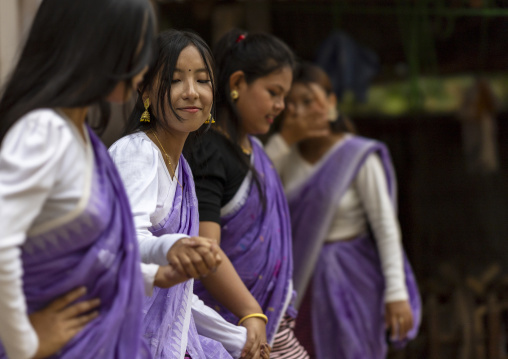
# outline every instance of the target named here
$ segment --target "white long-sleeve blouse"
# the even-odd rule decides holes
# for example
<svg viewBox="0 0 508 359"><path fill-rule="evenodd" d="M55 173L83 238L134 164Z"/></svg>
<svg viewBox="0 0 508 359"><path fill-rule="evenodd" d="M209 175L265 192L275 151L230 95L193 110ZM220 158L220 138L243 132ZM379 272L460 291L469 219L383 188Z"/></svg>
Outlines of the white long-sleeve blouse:
<svg viewBox="0 0 508 359"><path fill-rule="evenodd" d="M159 148L149 138L144 132L138 132L121 138L110 147L109 151L123 180L129 199L133 213L136 230L143 262L150 262L165 265L169 264L166 255L172 244L182 237L189 237L185 234L168 234L156 237L147 229L160 223L171 209L178 184L177 180L180 169L178 164L173 179L166 166ZM235 358L239 357L246 342L246 328L233 325L225 320L216 312L204 304L197 296L193 294L191 308L198 333L222 343L225 349Z"/></svg>
<svg viewBox="0 0 508 359"><path fill-rule="evenodd" d="M370 154L366 160L353 182L337 205L334 217L328 232L327 241L347 240L368 232L369 225L374 233L381 261L382 269L386 284L385 295L385 302L390 302L407 299L408 295L405 283L400 229L396 214L387 190L386 177L379 157L375 154ZM265 148L280 176L287 193L307 180L322 163L326 160L328 155L347 141L350 135L343 137L317 164L311 164L303 159L296 146L289 147L281 136L277 134L270 139Z"/></svg>
<svg viewBox="0 0 508 359"><path fill-rule="evenodd" d="M85 141L76 126L61 113L51 109L37 109L25 115L8 131L1 144L0 153L0 339L10 359L25 359L33 356L38 348L38 338L28 318L25 298L22 287L22 264L20 247L37 245L29 236L49 230L66 222L68 218L83 210L87 203L83 200L91 190L91 179L94 166L94 156L86 128L82 128L85 135ZM154 265L142 265L143 277L145 281L145 289L150 293L158 266Z"/></svg>

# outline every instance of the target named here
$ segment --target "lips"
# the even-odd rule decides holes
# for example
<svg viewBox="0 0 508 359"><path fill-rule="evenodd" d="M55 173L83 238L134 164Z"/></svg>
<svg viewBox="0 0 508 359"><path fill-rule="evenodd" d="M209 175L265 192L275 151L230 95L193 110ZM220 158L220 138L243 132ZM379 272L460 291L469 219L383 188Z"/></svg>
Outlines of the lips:
<svg viewBox="0 0 508 359"><path fill-rule="evenodd" d="M270 125L271 124L274 122L274 117L270 116L266 116L267 121Z"/></svg>
<svg viewBox="0 0 508 359"><path fill-rule="evenodd" d="M178 108L178 110L185 112L192 113L196 113L201 110L200 108L192 106L190 106L188 107Z"/></svg>

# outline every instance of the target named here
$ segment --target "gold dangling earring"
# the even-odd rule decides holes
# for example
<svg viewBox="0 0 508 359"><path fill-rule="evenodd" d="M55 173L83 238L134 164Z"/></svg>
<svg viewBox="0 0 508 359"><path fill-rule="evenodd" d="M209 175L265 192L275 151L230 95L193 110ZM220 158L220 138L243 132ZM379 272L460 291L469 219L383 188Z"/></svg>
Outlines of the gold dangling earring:
<svg viewBox="0 0 508 359"><path fill-rule="evenodd" d="M214 118L213 118L211 113L210 113L207 119L204 123L207 124L214 124L215 122Z"/></svg>
<svg viewBox="0 0 508 359"><path fill-rule="evenodd" d="M233 90L230 92L230 96L233 101L237 100L239 98L239 94L237 90Z"/></svg>
<svg viewBox="0 0 508 359"><path fill-rule="evenodd" d="M144 106L145 110L142 114L140 120L140 122L150 122L150 115L148 111L149 105L150 107L150 102L149 98L146 98L146 100L144 100Z"/></svg>

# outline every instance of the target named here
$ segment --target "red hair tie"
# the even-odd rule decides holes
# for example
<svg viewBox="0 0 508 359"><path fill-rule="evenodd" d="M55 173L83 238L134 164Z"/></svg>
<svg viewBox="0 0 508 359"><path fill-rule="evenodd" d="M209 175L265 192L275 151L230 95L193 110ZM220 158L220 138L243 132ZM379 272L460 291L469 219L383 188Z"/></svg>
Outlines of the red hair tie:
<svg viewBox="0 0 508 359"><path fill-rule="evenodd" d="M236 43L239 43L240 42L246 38L246 35L244 34L240 34L236 40Z"/></svg>

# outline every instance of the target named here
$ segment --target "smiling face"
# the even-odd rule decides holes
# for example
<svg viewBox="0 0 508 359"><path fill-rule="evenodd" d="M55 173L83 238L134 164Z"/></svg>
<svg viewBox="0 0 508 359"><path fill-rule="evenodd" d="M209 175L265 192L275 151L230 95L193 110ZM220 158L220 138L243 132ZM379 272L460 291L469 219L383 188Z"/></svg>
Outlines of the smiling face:
<svg viewBox="0 0 508 359"><path fill-rule="evenodd" d="M247 134L255 135L264 134L268 132L273 121L281 112L284 108L284 98L290 89L292 80L292 69L286 66L279 70L273 72L266 76L259 78L248 84L245 80L245 76L240 76L237 81L232 81L231 89L238 91L239 96L235 103L241 118L242 131Z"/></svg>
<svg viewBox="0 0 508 359"><path fill-rule="evenodd" d="M187 133L195 131L203 124L208 117L211 111L213 102L213 92L211 80L205 63L200 53L195 46L189 45L181 51L176 64L173 76L171 80L170 99L173 108L180 119L174 114L167 102L167 96L164 105L164 110L165 118L161 118L161 110L155 113L160 120L165 122L170 130ZM159 109L163 104L157 99L158 89L158 83L157 82L149 95L151 104L158 104Z"/></svg>

